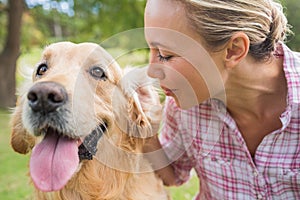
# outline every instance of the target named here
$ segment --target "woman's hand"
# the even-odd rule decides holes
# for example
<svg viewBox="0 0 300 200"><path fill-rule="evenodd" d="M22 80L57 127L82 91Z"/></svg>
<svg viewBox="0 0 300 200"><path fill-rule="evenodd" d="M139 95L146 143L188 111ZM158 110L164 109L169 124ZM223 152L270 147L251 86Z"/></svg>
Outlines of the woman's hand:
<svg viewBox="0 0 300 200"><path fill-rule="evenodd" d="M155 135L159 132L160 124L162 117L162 107L158 93L152 85L145 85L147 86L142 86L137 89L138 96L141 103L142 108L150 123L152 128L152 134Z"/></svg>

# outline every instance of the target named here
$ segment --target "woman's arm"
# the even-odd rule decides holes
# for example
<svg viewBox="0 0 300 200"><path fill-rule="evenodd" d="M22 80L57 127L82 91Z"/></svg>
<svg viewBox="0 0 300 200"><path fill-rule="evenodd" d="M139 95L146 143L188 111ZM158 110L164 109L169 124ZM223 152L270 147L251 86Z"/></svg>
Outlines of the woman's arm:
<svg viewBox="0 0 300 200"><path fill-rule="evenodd" d="M176 184L176 179L173 167L172 167L171 163L167 157L160 143L157 135L154 136L146 139L143 149L144 153L146 153L145 156L148 159L156 173L163 181L164 185L169 186L174 186L179 184Z"/></svg>

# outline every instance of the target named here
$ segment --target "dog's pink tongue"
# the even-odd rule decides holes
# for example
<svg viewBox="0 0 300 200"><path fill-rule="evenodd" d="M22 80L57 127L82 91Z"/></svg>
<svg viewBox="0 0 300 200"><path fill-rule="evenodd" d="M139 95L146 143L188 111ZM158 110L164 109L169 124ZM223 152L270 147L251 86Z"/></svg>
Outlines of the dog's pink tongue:
<svg viewBox="0 0 300 200"><path fill-rule="evenodd" d="M40 190L46 192L54 191L59 190L65 185L75 172L79 164L78 147L76 140L68 139L69 138L59 136L53 132L48 132L42 142L34 147L31 157L30 162L30 174L33 181L36 187Z"/></svg>

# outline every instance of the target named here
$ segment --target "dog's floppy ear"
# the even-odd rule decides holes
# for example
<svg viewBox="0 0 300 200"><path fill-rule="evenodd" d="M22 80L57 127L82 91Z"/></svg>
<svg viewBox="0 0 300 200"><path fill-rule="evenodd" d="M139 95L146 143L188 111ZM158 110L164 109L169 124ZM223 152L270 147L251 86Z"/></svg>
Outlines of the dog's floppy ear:
<svg viewBox="0 0 300 200"><path fill-rule="evenodd" d="M124 132L125 132L131 136L141 138L146 138L152 136L157 133L161 117L161 112L162 108L160 103L158 94L153 86L154 80L147 76L147 68L126 68L122 79L119 83L121 91L123 97L125 102L121 103L113 103L114 110L117 106L118 113L115 112L117 118L117 122ZM120 101L122 97L118 97L116 101L112 100L115 102ZM127 106L122 106L121 104L125 105ZM119 104L116 106L114 105Z"/></svg>
<svg viewBox="0 0 300 200"><path fill-rule="evenodd" d="M24 154L28 153L33 147L35 144L35 138L26 131L23 125L22 120L22 111L20 101L20 97L11 119L11 145L14 150L19 153Z"/></svg>

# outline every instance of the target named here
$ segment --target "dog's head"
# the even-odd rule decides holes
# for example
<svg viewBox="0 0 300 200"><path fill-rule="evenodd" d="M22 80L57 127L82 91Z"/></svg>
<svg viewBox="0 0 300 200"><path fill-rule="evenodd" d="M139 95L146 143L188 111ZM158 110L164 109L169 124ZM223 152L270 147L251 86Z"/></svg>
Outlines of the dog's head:
<svg viewBox="0 0 300 200"><path fill-rule="evenodd" d="M30 173L33 181L37 188L43 191L53 191L61 189L76 172L79 166L80 160L91 159L97 150L101 152L101 147L97 146L98 139L104 134L112 135L119 130L135 137L146 137L151 131L150 118L146 115L151 114L149 110L144 114L140 101L135 92L137 85L133 81L124 79L123 71L107 52L97 44L87 43L76 44L67 42L52 44L45 48L42 57L33 74L33 83L21 93L12 119L12 131L11 144L15 151L25 154L33 148L30 163ZM131 74L128 79L146 77L144 71L138 70L138 77Z"/></svg>

